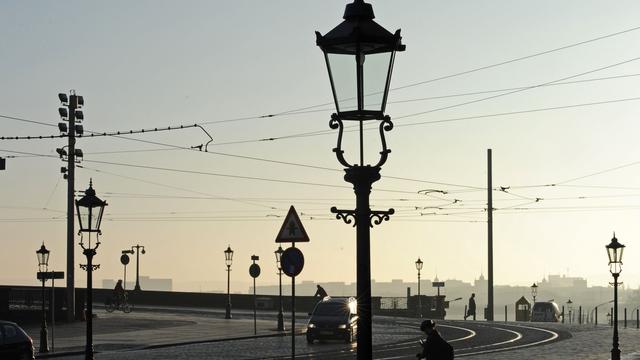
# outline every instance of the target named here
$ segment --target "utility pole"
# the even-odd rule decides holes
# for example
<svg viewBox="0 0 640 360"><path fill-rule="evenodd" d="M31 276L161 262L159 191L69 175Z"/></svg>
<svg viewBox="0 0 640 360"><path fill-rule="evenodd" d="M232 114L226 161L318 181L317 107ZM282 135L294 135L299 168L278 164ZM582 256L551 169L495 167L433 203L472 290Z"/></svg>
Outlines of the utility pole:
<svg viewBox="0 0 640 360"><path fill-rule="evenodd" d="M487 321L494 321L494 310L493 281L493 222L492 213L493 209L492 200L492 150L487 148L488 182L487 188L488 192L488 206L487 210L488 214L488 283L488 301L486 317Z"/></svg>
<svg viewBox="0 0 640 360"><path fill-rule="evenodd" d="M67 167L61 169L63 176L67 181L67 267L66 290L67 312L67 321L72 322L75 318L75 298L74 283L75 279L74 272L74 248L75 244L74 235L74 221L75 170L76 156L82 157L82 151L75 148L76 136L77 131L81 136L83 132L82 125L76 125L76 120L81 121L83 117L82 111L78 109L84 105L84 101L83 97L78 95L72 90L69 97L64 93L57 94L63 106L58 109L62 120L68 120L68 126L64 123L57 124L61 132L67 132L68 143L66 152L63 148L56 149L62 160L66 157Z"/></svg>

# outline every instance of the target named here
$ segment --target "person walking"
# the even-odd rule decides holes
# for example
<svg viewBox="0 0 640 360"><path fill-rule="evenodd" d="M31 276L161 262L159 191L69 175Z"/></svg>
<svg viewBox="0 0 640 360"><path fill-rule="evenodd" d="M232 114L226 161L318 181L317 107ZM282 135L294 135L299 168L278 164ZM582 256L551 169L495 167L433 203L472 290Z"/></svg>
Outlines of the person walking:
<svg viewBox="0 0 640 360"><path fill-rule="evenodd" d="M475 297L475 293L472 293L470 298L469 299L467 312L464 317L465 321L467 318L472 316L474 321L476 320L476 308Z"/></svg>
<svg viewBox="0 0 640 360"><path fill-rule="evenodd" d="M421 340L420 342L423 348L421 353L416 354L417 359L436 360L450 360L454 359L454 351L452 346L440 336L439 332L435 329L436 323L432 320L426 320L421 323L420 330L424 332L427 336L426 340Z"/></svg>

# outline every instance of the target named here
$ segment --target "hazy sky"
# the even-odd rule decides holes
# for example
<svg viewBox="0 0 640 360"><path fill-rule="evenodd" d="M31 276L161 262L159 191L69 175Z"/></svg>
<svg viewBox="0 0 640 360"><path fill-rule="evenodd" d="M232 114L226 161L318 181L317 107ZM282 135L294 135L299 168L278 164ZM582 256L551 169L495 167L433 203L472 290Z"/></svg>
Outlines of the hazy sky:
<svg viewBox="0 0 640 360"><path fill-rule="evenodd" d="M329 207L352 208L356 200L332 151L336 141L335 131L268 141L255 140L327 130L331 105L295 111L332 102L321 52L315 44L314 30L325 33L340 22L346 1L235 1L115 1L105 2L3 1L0 5L0 114L49 123L50 127L0 118L0 136L58 134L57 93L74 89L86 99L84 128L93 131L122 131L199 123L215 138L207 153L174 148L196 146L209 140L201 130L193 129L129 136L79 139L85 158L77 172L76 190L85 190L91 177L97 193L109 203L103 226L102 244L95 261L102 266L95 276L99 279L121 277L120 250L138 243L146 246L141 273L152 277L173 278L178 289L223 290L226 279L223 251L229 244L235 251L232 289L245 292L248 287L250 255L259 255L263 270L258 284L275 283L274 239L290 204L299 211L312 242L300 245L307 259L300 280L355 282L355 229L331 218ZM640 97L640 3L636 1L405 1L372 1L378 22L391 31L400 28L408 51L397 55L392 87L412 86L391 92L387 111L397 126L386 137L392 152L372 193L372 206L377 209L396 208L392 220L372 229L372 275L376 280L415 279L414 262L419 255L425 262L423 278L455 278L470 281L486 270L486 148L494 149L494 186L510 187L508 193L494 192L495 283L527 285L550 273L588 277L591 284L605 285L609 278L605 248L614 230L627 249L621 280L633 287L640 285L640 222L640 148L638 144ZM7 170L0 173L0 283L35 283L36 251L44 239L50 251L52 268L66 271L66 185L58 169L65 164L55 157L25 156L11 151L52 155L67 139L0 140L0 156L7 157ZM618 33L617 35L458 76L440 78ZM367 156L379 152L375 131L367 135ZM348 156L356 156L351 135L345 139ZM263 159L328 168L320 169L270 162ZM76 270L77 285L85 284L85 274ZM183 172L133 167L126 165L159 167ZM418 194L423 189L440 190L444 193ZM76 262L85 262L77 245ZM516 88L546 85L516 92ZM627 164L632 165L582 178Z"/></svg>

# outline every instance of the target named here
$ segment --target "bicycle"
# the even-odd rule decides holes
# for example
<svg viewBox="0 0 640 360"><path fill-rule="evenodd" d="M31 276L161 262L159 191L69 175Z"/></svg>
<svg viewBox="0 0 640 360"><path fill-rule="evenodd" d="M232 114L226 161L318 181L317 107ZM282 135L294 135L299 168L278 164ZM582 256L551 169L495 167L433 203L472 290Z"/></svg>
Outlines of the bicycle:
<svg viewBox="0 0 640 360"><path fill-rule="evenodd" d="M133 305L128 302L127 294L125 292L122 297L122 301L116 301L111 297L107 298L105 302L105 310L110 313L116 310L124 311L122 312L126 313L130 313L133 309Z"/></svg>

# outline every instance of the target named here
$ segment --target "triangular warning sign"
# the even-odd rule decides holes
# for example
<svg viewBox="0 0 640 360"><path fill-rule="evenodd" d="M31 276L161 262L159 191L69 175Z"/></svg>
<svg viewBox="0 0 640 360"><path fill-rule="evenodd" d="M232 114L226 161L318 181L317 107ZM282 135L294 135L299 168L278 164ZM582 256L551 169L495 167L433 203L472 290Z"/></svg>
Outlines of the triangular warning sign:
<svg viewBox="0 0 640 360"><path fill-rule="evenodd" d="M309 238L295 209L292 205L287 214L275 241L276 243L297 242L310 242Z"/></svg>

